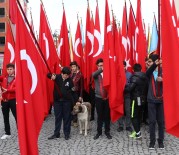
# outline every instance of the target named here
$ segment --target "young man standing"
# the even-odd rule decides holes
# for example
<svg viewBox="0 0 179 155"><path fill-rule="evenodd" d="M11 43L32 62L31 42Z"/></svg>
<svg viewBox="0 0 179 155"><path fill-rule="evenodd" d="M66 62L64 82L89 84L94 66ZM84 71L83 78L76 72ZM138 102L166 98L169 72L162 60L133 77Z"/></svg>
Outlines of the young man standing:
<svg viewBox="0 0 179 155"><path fill-rule="evenodd" d="M131 94L131 116L132 124L134 128L135 131L130 135L130 137L135 138L141 138L140 124L141 120L142 111L142 107L145 103L146 98L147 94L147 90L148 80L145 73L141 72L142 67L141 66L140 64L134 64L133 68L134 74L131 76L129 84L125 86L125 92L127 92Z"/></svg>
<svg viewBox="0 0 179 155"><path fill-rule="evenodd" d="M150 137L150 140L149 149L154 149L155 147L156 136L155 133L156 121L158 125L158 145L160 149L164 149L164 142L163 144L164 138L164 117L163 98L163 86L162 82L163 82L162 74L162 70L161 68L159 69L160 66L162 62L162 60L159 60L159 56L156 54L151 54L149 57L148 63L149 67L147 71L146 72L147 77L148 75L149 80L148 93L147 97L148 107L149 126Z"/></svg>
<svg viewBox="0 0 179 155"><path fill-rule="evenodd" d="M71 73L70 69L67 67L63 67L61 74L50 74L50 73L46 76L52 80L55 80L54 93L54 104L55 122L55 127L54 134L50 137L47 139L50 140L61 137L60 136L60 132L62 121L63 119L63 132L65 136L65 140L67 140L70 138L71 124L71 114L73 97L72 95L72 91L74 91L74 87L72 79L69 77Z"/></svg>
<svg viewBox="0 0 179 155"><path fill-rule="evenodd" d="M6 65L7 71L7 76L2 76L0 77L2 97L2 102L1 102L3 117L4 118L5 134L0 138L3 140L11 137L10 127L9 118L9 111L11 110L12 113L15 119L15 120L17 124L16 111L16 101L15 84L15 68L14 64L8 64Z"/></svg>
<svg viewBox="0 0 179 155"><path fill-rule="evenodd" d="M98 139L102 134L102 127L104 121L105 129L105 135L106 135L108 139L112 139L112 136L110 134L110 114L109 101L107 91L104 89L103 84L103 59L98 59L96 63L98 69L92 74L94 79L95 85L95 101L97 113L97 133L95 137L94 135L94 140Z"/></svg>

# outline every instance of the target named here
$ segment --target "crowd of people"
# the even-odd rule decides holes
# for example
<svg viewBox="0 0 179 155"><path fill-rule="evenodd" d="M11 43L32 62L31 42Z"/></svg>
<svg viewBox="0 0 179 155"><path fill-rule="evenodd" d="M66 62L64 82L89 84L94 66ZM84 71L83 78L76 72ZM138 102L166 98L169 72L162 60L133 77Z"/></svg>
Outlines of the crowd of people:
<svg viewBox="0 0 179 155"><path fill-rule="evenodd" d="M162 80L162 61L157 54L152 54L147 58L145 59L147 72L146 73L142 72L142 68L140 64L134 64L132 68L134 72L127 71L126 61L123 62L124 68L126 75L126 83L123 95L124 95L124 116L118 119L118 125L117 133L123 131L124 129L130 133L129 137L137 139L141 139L142 135L140 128L142 121L149 126L149 134L150 138L149 149L154 149L155 147L156 140L158 141L158 145L160 149L164 149L164 118ZM78 127L77 115L72 115L72 108L75 104L86 100L84 92L84 78L76 61L71 62L69 67L63 67L60 74L50 73L46 76L50 79L54 81L54 93L53 91L54 102L55 126L54 133L47 139L50 140L60 137L60 132L62 123L63 121L63 133L66 141L70 138L71 126ZM89 97L88 99L92 106L91 115L91 121L95 120L94 114L95 108L97 115L97 128L96 134L93 139L96 140L102 135L102 130L104 126L106 138L108 139L112 139L112 135L110 133L110 115L109 98L108 93L103 86L103 59L99 58L96 62L97 70L91 74ZM9 64L6 66L7 70L7 76L0 76L2 101L1 104L4 121L5 133L1 138L3 140L11 137L9 118L9 111L11 110L16 122L16 109L15 86L15 68L13 64ZM156 122L158 126L158 140L156 137Z"/></svg>

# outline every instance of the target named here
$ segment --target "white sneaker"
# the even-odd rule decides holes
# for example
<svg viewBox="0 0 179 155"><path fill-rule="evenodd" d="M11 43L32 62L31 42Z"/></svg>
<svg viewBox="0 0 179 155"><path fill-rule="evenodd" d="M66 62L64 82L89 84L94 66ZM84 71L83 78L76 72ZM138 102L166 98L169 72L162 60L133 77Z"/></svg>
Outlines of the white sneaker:
<svg viewBox="0 0 179 155"><path fill-rule="evenodd" d="M11 138L11 135L4 134L1 138L1 140L3 140Z"/></svg>

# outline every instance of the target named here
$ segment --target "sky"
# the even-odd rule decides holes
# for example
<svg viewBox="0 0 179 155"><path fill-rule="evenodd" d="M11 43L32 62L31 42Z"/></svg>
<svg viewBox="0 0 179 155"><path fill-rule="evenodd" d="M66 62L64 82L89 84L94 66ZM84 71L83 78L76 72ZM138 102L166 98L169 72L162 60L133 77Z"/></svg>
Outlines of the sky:
<svg viewBox="0 0 179 155"><path fill-rule="evenodd" d="M56 30L56 32L60 33L60 29L62 20L63 7L62 3L64 3L65 12L66 12L67 23L68 27L70 24L72 36L74 38L76 32L77 20L77 12L80 18L82 18L83 24L83 28L85 28L86 16L87 4L87 0L42 0L45 7L46 12L50 25L53 34ZM149 24L151 28L152 26L154 12L158 20L158 0L141 0L142 12L142 18L144 19L146 26ZM38 34L39 29L40 13L40 0L30 0L29 3L29 7L31 8L35 30ZM113 10L118 22L122 23L122 18L124 2L125 0L108 0L109 8L111 10ZM101 32L103 33L104 26L105 6L105 0L98 0L99 11ZM89 0L89 3L90 9L93 13L95 19L96 0ZM137 4L137 0L130 0L132 4L134 11L135 14L136 12ZM129 0L126 0L126 1L128 9L128 14L129 12L129 7L130 5Z"/></svg>

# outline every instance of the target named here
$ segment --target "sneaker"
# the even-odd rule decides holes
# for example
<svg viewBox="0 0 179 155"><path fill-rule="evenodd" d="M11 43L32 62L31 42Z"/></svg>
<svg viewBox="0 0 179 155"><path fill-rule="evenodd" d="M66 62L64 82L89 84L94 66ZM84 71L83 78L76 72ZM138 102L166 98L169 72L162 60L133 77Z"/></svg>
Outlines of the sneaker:
<svg viewBox="0 0 179 155"><path fill-rule="evenodd" d="M1 140L3 140L11 138L11 135L4 134L1 138Z"/></svg>
<svg viewBox="0 0 179 155"><path fill-rule="evenodd" d="M128 136L131 138L136 138L136 132L134 131Z"/></svg>
<svg viewBox="0 0 179 155"><path fill-rule="evenodd" d="M60 138L60 134L58 135L53 135L48 138L48 140L52 140L58 138Z"/></svg>
<svg viewBox="0 0 179 155"><path fill-rule="evenodd" d="M155 148L155 143L150 143L149 146L149 150L154 150Z"/></svg>
<svg viewBox="0 0 179 155"><path fill-rule="evenodd" d="M138 139L142 138L141 132L139 130L138 134L137 132L135 138Z"/></svg>
<svg viewBox="0 0 179 155"><path fill-rule="evenodd" d="M164 149L164 145L162 141L161 143L157 144L159 145L159 149Z"/></svg>

